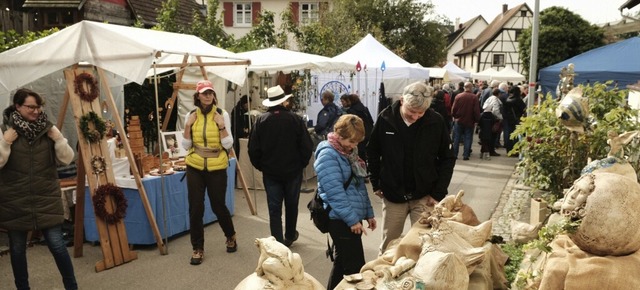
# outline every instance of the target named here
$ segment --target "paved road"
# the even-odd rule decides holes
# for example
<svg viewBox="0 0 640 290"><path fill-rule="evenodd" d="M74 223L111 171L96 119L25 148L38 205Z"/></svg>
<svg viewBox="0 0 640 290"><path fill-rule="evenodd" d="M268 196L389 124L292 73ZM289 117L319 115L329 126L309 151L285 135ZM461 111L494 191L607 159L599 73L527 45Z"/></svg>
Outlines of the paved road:
<svg viewBox="0 0 640 290"><path fill-rule="evenodd" d="M73 260L80 289L234 289L238 282L255 270L259 254L254 244L255 237L269 237L268 215L264 191L250 191L256 200L258 215L251 216L242 191L236 190L235 214L233 218L238 235L239 251L231 254L225 252L223 233L217 223L205 226L205 258L203 264L198 266L189 265L191 250L188 234L172 238L168 243L168 255L161 255L155 246L137 246L133 249L138 253L138 259L117 267L97 273L93 270L95 263L102 259L101 247L84 243L84 256ZM503 156L495 157L488 161L479 159L479 146L476 144L470 161L458 160L449 190L450 194L454 194L461 190L465 190L464 201L473 208L481 221L490 219L500 200L505 198L503 193L512 176L517 159ZM317 278L322 284L326 284L332 264L325 256L326 238L314 228L310 221L306 203L312 196L310 192L301 196L298 224L300 239L290 248L302 256L306 272ZM37 245L28 249L29 272L32 289L63 289L61 280L51 256L45 246ZM378 229L363 237L366 259L370 260L376 257L382 232ZM0 289L12 289L13 281L9 255L0 256ZM372 195L376 215L381 218L381 201ZM6 234L0 232L0 246L7 245ZM316 182L312 180L302 186L314 187ZM409 227L408 221L405 230Z"/></svg>

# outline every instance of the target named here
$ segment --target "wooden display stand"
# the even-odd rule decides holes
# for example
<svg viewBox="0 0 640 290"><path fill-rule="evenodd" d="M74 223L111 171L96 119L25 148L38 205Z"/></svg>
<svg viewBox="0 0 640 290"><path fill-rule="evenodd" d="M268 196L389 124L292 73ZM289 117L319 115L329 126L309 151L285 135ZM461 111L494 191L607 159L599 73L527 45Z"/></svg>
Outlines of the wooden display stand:
<svg viewBox="0 0 640 290"><path fill-rule="evenodd" d="M64 70L67 88L60 115L64 116L69 102L71 102L75 119L79 142L78 151L80 155L78 159L78 189L82 186L82 190L77 190L77 200L84 200L84 181L85 175L80 173L85 172L92 197L97 187L108 183L115 184L115 179L110 158L104 158L106 171L94 174L91 162L93 156L110 156L105 138L95 143L89 143L85 138L80 128L80 118L89 112L93 112L102 117L102 110L99 97L90 102L82 100L76 92L74 83L76 76L82 73L94 74L93 67L87 68L75 68ZM113 224L107 223L97 217L96 222L100 238L100 244L104 259L96 263L95 268L97 272L117 266L138 258L137 254L129 250L129 245L124 222L121 220ZM142 200L149 218L151 209L134 162L132 153L127 138L122 138L123 143L133 170ZM98 68L100 82L103 86L111 112L118 116L115 104L102 70ZM149 221L157 235L158 245L161 252L167 252L160 236L155 219L152 214ZM82 237L83 215L76 216L76 230L80 227L80 233L75 233L77 251L78 237ZM105 206L107 212L113 213L116 207L112 197L107 195ZM120 118L116 118L116 127L120 132L124 132ZM76 204L76 214L84 210L84 204ZM94 126L90 122L89 127ZM85 88L86 92L90 88Z"/></svg>

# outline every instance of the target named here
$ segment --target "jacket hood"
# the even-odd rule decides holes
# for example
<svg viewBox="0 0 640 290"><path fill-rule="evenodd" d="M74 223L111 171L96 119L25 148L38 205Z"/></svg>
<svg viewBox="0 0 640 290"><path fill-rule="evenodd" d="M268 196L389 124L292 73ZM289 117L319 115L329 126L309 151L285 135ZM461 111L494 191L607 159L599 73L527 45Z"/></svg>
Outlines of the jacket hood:
<svg viewBox="0 0 640 290"><path fill-rule="evenodd" d="M11 105L5 109L4 110L2 116L2 124L9 125L10 117L11 114L14 110L15 112L15 106Z"/></svg>

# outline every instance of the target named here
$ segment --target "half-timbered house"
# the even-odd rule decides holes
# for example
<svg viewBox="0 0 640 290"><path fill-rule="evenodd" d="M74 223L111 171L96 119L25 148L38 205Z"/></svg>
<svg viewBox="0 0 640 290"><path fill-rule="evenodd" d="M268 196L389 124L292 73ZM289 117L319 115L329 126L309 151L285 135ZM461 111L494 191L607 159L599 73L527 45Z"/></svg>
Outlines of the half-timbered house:
<svg viewBox="0 0 640 290"><path fill-rule="evenodd" d="M519 49L518 38L523 30L530 27L533 22L533 13L526 3L524 3L509 10L506 4L503 5L503 12L495 18L483 32L471 43L461 50L454 54L458 59L458 66L467 71L474 72L479 72L489 68L502 69L508 65L518 72L523 73L523 66L519 54Z"/></svg>

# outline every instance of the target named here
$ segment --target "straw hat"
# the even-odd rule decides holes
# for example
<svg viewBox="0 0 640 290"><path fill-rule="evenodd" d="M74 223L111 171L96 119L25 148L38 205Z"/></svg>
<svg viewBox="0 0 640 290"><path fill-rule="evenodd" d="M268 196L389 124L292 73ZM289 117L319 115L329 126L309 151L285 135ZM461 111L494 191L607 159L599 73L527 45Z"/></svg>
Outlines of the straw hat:
<svg viewBox="0 0 640 290"><path fill-rule="evenodd" d="M272 87L267 89L267 93L268 99L263 100L262 104L265 106L270 107L276 106L282 103L286 100L292 96L292 94L286 95L285 94L283 89L278 85L274 87Z"/></svg>

